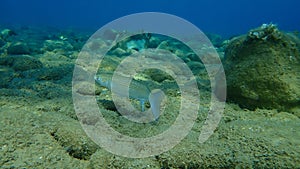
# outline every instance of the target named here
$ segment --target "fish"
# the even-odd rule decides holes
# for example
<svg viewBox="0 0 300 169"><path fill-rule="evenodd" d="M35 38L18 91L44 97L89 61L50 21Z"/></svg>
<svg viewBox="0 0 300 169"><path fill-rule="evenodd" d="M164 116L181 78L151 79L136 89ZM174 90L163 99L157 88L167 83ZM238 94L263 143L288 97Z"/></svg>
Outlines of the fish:
<svg viewBox="0 0 300 169"><path fill-rule="evenodd" d="M145 103L148 102L150 103L150 108L155 121L159 120L160 112L160 107L161 103L165 97L165 95L163 91L159 89L155 89L151 90L149 88L146 84L141 83L141 82L134 79L132 79L130 84L129 91L129 96L126 90L123 90L128 86L124 83L128 80L128 77L118 77L118 83L114 83L113 84L111 80L105 80L100 76L96 76L95 74L94 79L99 85L108 89L108 90L112 91L112 87L113 88L118 90L114 90L114 94L115 94L122 97L128 97L132 99L138 100L140 103L141 109L143 113L145 110Z"/></svg>

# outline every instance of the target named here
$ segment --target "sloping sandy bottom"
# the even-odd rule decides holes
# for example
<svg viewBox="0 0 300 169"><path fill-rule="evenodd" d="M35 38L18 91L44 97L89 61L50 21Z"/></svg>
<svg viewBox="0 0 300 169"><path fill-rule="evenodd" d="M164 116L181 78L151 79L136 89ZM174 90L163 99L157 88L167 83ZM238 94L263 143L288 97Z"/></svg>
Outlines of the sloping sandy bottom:
<svg viewBox="0 0 300 169"><path fill-rule="evenodd" d="M200 128L198 123L184 140L178 145L169 151L160 155L153 157L141 159L130 159L118 156L108 153L94 144L84 133L78 121L71 117L73 112L71 97L61 99L45 100L41 100L33 98L6 96L1 95L1 109L0 128L1 132L0 143L0 165L4 168L121 168L181 168L222 167L229 168L237 166L241 166L271 168L296 168L300 166L300 135L298 130L300 126L300 120L295 116L285 112L278 112L275 110L260 110L252 111L242 110L235 105L227 104L223 118L214 134L203 144L198 143L198 139Z"/></svg>

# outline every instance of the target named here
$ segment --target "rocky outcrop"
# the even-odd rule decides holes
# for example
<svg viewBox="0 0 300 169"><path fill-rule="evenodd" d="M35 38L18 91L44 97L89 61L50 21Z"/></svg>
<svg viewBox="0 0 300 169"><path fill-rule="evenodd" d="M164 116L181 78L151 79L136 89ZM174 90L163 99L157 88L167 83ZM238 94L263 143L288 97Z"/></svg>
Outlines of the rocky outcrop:
<svg viewBox="0 0 300 169"><path fill-rule="evenodd" d="M227 80L228 94L229 100L236 102L241 106L249 109L262 108L285 110L290 110L300 105L300 54L299 50L300 46L300 40L293 34L281 32L274 24L263 24L262 26L256 29L250 30L248 34L237 37L231 40L225 51L226 64L225 68Z"/></svg>

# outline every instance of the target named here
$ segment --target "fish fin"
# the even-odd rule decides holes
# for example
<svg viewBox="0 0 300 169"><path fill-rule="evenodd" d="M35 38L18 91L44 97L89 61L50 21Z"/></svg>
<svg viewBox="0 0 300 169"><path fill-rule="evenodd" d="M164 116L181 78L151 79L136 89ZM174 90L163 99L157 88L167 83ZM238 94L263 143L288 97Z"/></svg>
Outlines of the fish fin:
<svg viewBox="0 0 300 169"><path fill-rule="evenodd" d="M149 101L151 106L151 110L154 117L154 120L157 120L159 118L160 114L160 107L161 103L163 100L165 96L164 92L162 90L158 89L153 89L155 90L152 90L149 97Z"/></svg>

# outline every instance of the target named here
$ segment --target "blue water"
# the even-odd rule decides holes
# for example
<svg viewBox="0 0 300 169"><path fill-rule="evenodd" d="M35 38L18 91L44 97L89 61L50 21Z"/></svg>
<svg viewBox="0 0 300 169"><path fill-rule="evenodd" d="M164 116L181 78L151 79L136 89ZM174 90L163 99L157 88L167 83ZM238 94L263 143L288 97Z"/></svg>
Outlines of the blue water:
<svg viewBox="0 0 300 169"><path fill-rule="evenodd" d="M9 24L16 25L39 25L59 27L72 27L92 29L96 30L105 24L113 20L126 15L139 12L149 12L149 11L170 13L186 19L196 25L203 31L220 34L224 36L229 36L246 33L249 29L260 26L263 23L277 23L280 29L289 31L300 30L300 1L298 0L126 0L72 0L15 0L1 0L0 11L0 25L5 25Z"/></svg>

